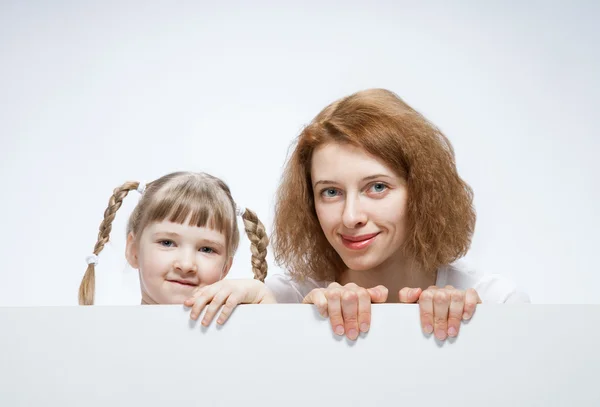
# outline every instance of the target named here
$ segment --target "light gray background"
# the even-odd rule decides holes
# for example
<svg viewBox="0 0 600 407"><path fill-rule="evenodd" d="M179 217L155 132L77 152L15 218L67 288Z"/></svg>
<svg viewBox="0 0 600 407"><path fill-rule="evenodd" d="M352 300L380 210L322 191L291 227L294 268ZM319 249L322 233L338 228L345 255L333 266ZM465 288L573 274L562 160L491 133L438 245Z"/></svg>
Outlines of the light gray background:
<svg viewBox="0 0 600 407"><path fill-rule="evenodd" d="M290 142L321 108L337 98L367 87L383 87L393 90L440 127L455 145L460 173L475 189L478 224L469 260L483 271L503 274L514 281L538 303L598 303L600 279L597 266L599 181L597 110L600 103L599 6L591 2L443 2L252 2L148 2L4 1L0 3L0 215L0 305L75 305L77 289L112 189L126 180L151 180L173 170L207 171L228 181L238 202L255 210L271 230L273 197ZM133 194L118 213L110 246L101 254L97 286L98 304L135 304L140 300L136 274L125 266L123 226L138 197ZM248 242L244 236L231 276L250 276ZM271 262L270 273L282 272Z"/></svg>
<svg viewBox="0 0 600 407"><path fill-rule="evenodd" d="M489 407L523 406L598 407L600 396L596 383L600 372L600 353L596 351L599 337L597 326L589 323L600 318L600 305L480 305L472 321L462 327L457 339L439 344L433 337L424 337L419 326L418 305L378 304L373 306L371 331L354 342L333 336L329 322L320 318L313 308L302 305L241 305L221 329L211 325L207 330L189 322L189 315L181 306L65 307L0 308L0 326L6 331L0 338L0 404L6 407L47 405L56 406L195 406L361 406L405 405Z"/></svg>

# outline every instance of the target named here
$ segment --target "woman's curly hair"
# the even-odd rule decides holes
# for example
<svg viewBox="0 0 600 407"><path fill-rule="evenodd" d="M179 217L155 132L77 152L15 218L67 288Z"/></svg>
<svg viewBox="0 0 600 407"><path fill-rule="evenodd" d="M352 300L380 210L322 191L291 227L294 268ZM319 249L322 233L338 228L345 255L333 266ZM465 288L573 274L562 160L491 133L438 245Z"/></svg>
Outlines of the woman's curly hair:
<svg viewBox="0 0 600 407"><path fill-rule="evenodd" d="M470 246L476 220L472 189L458 176L453 147L441 131L392 92L384 89L371 89L358 92L336 101L323 109L295 140L295 147L285 167L276 196L274 230L271 238L276 262L298 280L307 277L322 281L333 281L346 267L341 258L326 239L316 215L310 170L313 151L319 146L331 142L351 144L380 159L408 182L408 228L404 249L418 261L427 272L434 272L439 266L450 263L466 254Z"/></svg>

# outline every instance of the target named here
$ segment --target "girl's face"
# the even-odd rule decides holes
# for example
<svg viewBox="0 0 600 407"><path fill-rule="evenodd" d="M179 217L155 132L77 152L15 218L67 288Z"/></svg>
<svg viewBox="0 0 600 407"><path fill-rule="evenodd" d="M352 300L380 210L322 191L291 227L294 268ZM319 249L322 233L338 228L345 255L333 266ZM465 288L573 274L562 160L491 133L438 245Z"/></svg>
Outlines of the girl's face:
<svg viewBox="0 0 600 407"><path fill-rule="evenodd" d="M382 162L359 148L348 144L328 143L315 149L312 156L311 177L317 216L325 236L349 269L360 271L371 270L399 253L405 240L407 224L407 189L406 180L400 177Z"/></svg>
<svg viewBox="0 0 600 407"><path fill-rule="evenodd" d="M232 259L227 256L225 236L220 232L204 227L188 226L187 221L182 224L163 221L148 225L142 232L137 242L132 234L128 236L126 253L129 264L139 270L142 298L142 302L146 304L180 304L190 297L194 290L200 287L212 284L225 277L231 267Z"/></svg>

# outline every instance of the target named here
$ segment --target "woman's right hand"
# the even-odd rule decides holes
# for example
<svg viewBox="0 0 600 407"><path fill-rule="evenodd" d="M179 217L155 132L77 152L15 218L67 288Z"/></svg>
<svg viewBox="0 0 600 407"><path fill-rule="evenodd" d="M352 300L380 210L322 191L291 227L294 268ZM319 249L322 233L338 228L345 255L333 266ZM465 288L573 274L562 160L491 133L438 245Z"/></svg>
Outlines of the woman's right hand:
<svg viewBox="0 0 600 407"><path fill-rule="evenodd" d="M341 336L345 334L349 340L356 340L360 332L366 332L369 330L371 321L371 303L382 303L386 301L388 296L388 289L381 285L367 289L360 287L353 283L349 283L344 286L334 282L330 284L327 288L320 288L312 290L303 300L303 304L314 304L317 308L319 313L325 318L329 317L332 329L336 334Z"/></svg>

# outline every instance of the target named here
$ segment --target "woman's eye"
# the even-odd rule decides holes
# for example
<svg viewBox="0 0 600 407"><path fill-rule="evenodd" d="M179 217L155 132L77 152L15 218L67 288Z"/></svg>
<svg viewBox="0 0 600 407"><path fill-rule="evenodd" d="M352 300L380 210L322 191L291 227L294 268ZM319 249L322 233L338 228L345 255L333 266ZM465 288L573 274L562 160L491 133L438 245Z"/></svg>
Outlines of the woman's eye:
<svg viewBox="0 0 600 407"><path fill-rule="evenodd" d="M372 187L371 187L374 192L379 193L384 192L387 188L387 186L385 184L381 183L375 183L377 184L373 184Z"/></svg>
<svg viewBox="0 0 600 407"><path fill-rule="evenodd" d="M322 191L322 195L325 197L335 197L337 194L337 190L333 188L329 188Z"/></svg>
<svg viewBox="0 0 600 407"><path fill-rule="evenodd" d="M174 242L170 240L161 240L159 243L164 247L172 247L174 244Z"/></svg>
<svg viewBox="0 0 600 407"><path fill-rule="evenodd" d="M215 251L212 248L208 247L202 247L200 250L201 252L206 253L212 253Z"/></svg>

